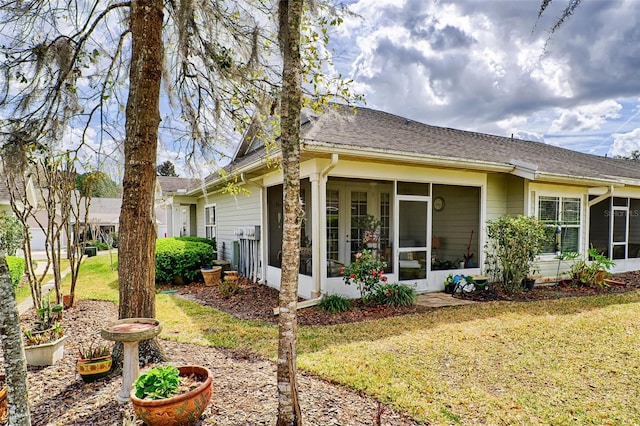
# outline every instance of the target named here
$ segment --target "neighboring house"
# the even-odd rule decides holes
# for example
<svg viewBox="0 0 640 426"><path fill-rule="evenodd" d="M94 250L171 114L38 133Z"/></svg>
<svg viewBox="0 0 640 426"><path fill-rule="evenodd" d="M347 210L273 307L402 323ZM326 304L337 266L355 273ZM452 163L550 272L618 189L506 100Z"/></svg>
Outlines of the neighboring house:
<svg viewBox="0 0 640 426"><path fill-rule="evenodd" d="M10 197L9 192L5 185L4 184L0 184L0 211L12 211L10 201Z"/></svg>
<svg viewBox="0 0 640 426"><path fill-rule="evenodd" d="M306 214L302 227L299 295L306 298L335 293L357 297L357 288L343 284L339 268L349 263L363 244L363 230L357 225L369 214L382 221L376 250L386 262L389 281L411 284L420 292L442 290L445 277L450 273L483 274L486 222L506 214L534 215L550 226L550 239L537 264L543 275L555 278L558 267L556 252L577 251L584 254L590 246L596 248L616 262L615 271L640 270L640 163L589 155L545 144L427 125L390 114L360 107L355 115L349 107L309 117L302 122L301 198ZM197 236L217 236L219 258L229 260L245 274L277 288L280 282L283 182L282 170L268 167L267 155L260 140L243 141L227 172L236 174L249 195L226 193L223 178L210 176L203 185L192 186L178 197L179 191L174 191L172 208L188 206L182 220L192 234L195 221ZM273 158L280 154L277 150L268 154ZM472 254L469 262L463 263L467 254Z"/></svg>
<svg viewBox="0 0 640 426"><path fill-rule="evenodd" d="M110 198L92 197L90 200L87 223L83 223L86 213L84 203L84 199L81 200L79 216L80 224L80 229L84 231L88 240L95 240L113 245L113 237L117 234L119 226L119 219L122 201L122 198ZM70 217L70 225L73 226L74 217Z"/></svg>
<svg viewBox="0 0 640 426"><path fill-rule="evenodd" d="M156 215L159 222L158 227L158 237L197 236L197 197L187 195L188 188L196 188L202 185L202 180L198 179L174 177L162 176L157 176L156 191Z"/></svg>

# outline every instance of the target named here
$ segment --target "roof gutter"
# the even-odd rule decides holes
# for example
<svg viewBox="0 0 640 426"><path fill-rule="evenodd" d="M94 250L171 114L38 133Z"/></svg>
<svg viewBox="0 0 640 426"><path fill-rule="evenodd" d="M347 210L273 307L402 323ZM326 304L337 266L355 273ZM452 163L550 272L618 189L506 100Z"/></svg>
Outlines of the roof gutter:
<svg viewBox="0 0 640 426"><path fill-rule="evenodd" d="M463 168L496 172L503 172L510 173L515 166L502 163L489 162L469 160L462 160L458 158L454 158L412 153L410 158L417 163L425 163L452 168ZM307 144L307 151L313 150L314 151L342 155L372 158L382 160L391 160L407 162L407 153L394 153L384 150L368 148L365 152L361 148L353 146L337 146L314 141L310 144Z"/></svg>
<svg viewBox="0 0 640 426"><path fill-rule="evenodd" d="M246 182L242 176L245 173L263 166L267 163L267 159L265 157L261 157L257 160L251 162L236 169L228 174L236 174L241 175L241 181ZM224 179L219 176L209 181L204 183L204 185L194 189L188 192L188 195L198 196L205 192L212 187L220 183L224 182ZM279 152L273 152L276 154Z"/></svg>
<svg viewBox="0 0 640 426"><path fill-rule="evenodd" d="M614 188L613 186L609 186L607 192L589 201L588 202L588 206L591 207L596 204L612 196L613 196Z"/></svg>
<svg viewBox="0 0 640 426"><path fill-rule="evenodd" d="M567 175L555 174L541 173L540 177L536 180L539 182L544 182L557 183L570 184L582 186L602 186L614 188L615 187L625 187L624 183L616 180L588 177L573 176Z"/></svg>

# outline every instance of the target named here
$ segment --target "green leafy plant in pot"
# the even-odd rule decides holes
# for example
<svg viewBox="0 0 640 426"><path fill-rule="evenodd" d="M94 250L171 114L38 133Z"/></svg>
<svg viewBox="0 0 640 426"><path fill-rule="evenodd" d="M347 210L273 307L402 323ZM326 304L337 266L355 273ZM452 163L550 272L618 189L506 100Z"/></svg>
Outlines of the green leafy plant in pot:
<svg viewBox="0 0 640 426"><path fill-rule="evenodd" d="M29 365L41 366L52 365L64 356L64 341L66 337L63 329L58 320L59 316L63 309L62 305L56 304L51 304L48 298L42 300L41 308L36 311L37 317L32 328L23 329L25 348L25 352L26 360Z"/></svg>
<svg viewBox="0 0 640 426"><path fill-rule="evenodd" d="M110 373L112 365L112 358L110 346L105 344L92 344L87 348L80 347L78 352L79 356L77 363L77 370L84 382L91 382L104 377Z"/></svg>
<svg viewBox="0 0 640 426"><path fill-rule="evenodd" d="M184 366L180 367L168 366L158 366L152 368L147 372L139 376L134 383L130 396L136 415L149 426L186 426L195 424L210 401L212 392L212 374L209 369L199 366Z"/></svg>

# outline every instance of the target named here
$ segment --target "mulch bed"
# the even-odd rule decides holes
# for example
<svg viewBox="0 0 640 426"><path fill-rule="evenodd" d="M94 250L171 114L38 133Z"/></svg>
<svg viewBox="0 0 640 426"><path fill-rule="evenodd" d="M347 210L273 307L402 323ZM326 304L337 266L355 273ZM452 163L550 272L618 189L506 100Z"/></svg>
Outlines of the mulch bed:
<svg viewBox="0 0 640 426"><path fill-rule="evenodd" d="M273 313L273 309L278 306L278 290L243 278L240 281L240 291L236 294L226 298L216 286L208 287L198 281L185 286L177 286L169 284L159 286L159 291L175 291L177 295L220 310L242 319L257 320L273 323L278 323L278 317ZM640 288L640 270L612 275L611 279L625 284L600 287L573 286L567 284L537 285L533 290L510 295L494 290L474 292L464 296L458 295L452 296L479 301L505 300L523 302L571 297L627 292ZM354 300L350 311L338 313L326 313L316 306L298 310L298 324L303 325L334 325L431 311L433 308L417 305L408 307L366 306L359 300Z"/></svg>
<svg viewBox="0 0 640 426"><path fill-rule="evenodd" d="M609 283L603 286L592 286L577 285L564 280L559 283L542 284L536 285L532 291L526 291L509 295L495 290L484 292L473 292L467 295L455 295L455 297L471 300L481 301L496 300L504 300L520 302L526 302L555 299L569 297L589 296L609 294L622 293L635 290L640 289L640 271L629 272L614 274L608 279Z"/></svg>
<svg viewBox="0 0 640 426"><path fill-rule="evenodd" d="M263 321L271 323L278 323L278 316L273 313L278 304L279 293L277 289L242 278L240 282L240 291L235 295L225 298L217 286L208 287L198 281L185 286L178 286L167 284L159 287L159 291L176 291L175 295L193 300L200 304L212 307L242 319ZM432 308L416 305L407 307L367 306L363 304L361 300L353 300L351 311L336 313L324 313L319 307L314 306L298 310L297 315L298 325L328 325L349 323L430 311Z"/></svg>

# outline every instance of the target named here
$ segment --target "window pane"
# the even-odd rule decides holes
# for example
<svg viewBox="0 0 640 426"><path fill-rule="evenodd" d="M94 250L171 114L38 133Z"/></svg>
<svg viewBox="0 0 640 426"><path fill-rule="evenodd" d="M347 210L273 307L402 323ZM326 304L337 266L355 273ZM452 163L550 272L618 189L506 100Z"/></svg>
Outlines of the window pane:
<svg viewBox="0 0 640 426"><path fill-rule="evenodd" d="M613 205L616 206L624 206L624 207L628 206L628 200L627 198L615 197L613 199Z"/></svg>
<svg viewBox="0 0 640 426"><path fill-rule="evenodd" d="M580 223L580 199L576 198L563 198L563 204L562 217L561 219L563 224L571 224L576 225Z"/></svg>
<svg viewBox="0 0 640 426"><path fill-rule="evenodd" d="M613 242L626 242L627 216L626 210L613 210L614 217L613 218Z"/></svg>
<svg viewBox="0 0 640 426"><path fill-rule="evenodd" d="M563 253L570 252L578 252L579 246L579 227L562 227L560 251Z"/></svg>
<svg viewBox="0 0 640 426"><path fill-rule="evenodd" d="M326 224L327 236L327 270L328 276L338 276L340 267L332 267L332 265L337 264L339 253L339 207L339 192L336 190L327 190Z"/></svg>
<svg viewBox="0 0 640 426"><path fill-rule="evenodd" d="M559 248L556 242L556 232L557 226L549 226L545 228L545 241L543 246L540 252L547 254L554 253L559 250Z"/></svg>
<svg viewBox="0 0 640 426"><path fill-rule="evenodd" d="M424 183L402 182L398 182L397 187L397 193L403 195L408 195L429 196L429 184Z"/></svg>
<svg viewBox="0 0 640 426"><path fill-rule="evenodd" d="M400 201L399 216L400 223L399 228L399 247L426 247L427 223L427 203L420 201Z"/></svg>
<svg viewBox="0 0 640 426"><path fill-rule="evenodd" d="M399 280L423 279L426 278L426 251L414 251L410 252L401 252L399 258Z"/></svg>
<svg viewBox="0 0 640 426"><path fill-rule="evenodd" d="M367 192L355 191L351 191L351 231L350 233L351 259L354 259L355 254L363 248L363 243L364 229L361 225L368 215L367 212Z"/></svg>
<svg viewBox="0 0 640 426"><path fill-rule="evenodd" d="M636 199L630 199L629 221L628 244L628 258L640 258L640 200Z"/></svg>
<svg viewBox="0 0 640 426"><path fill-rule="evenodd" d="M539 197L538 218L541 222L551 224L556 224L559 220L558 214L559 210L559 199L556 197Z"/></svg>
<svg viewBox="0 0 640 426"><path fill-rule="evenodd" d="M625 259L625 252L626 246L624 245L614 245L613 248L613 259Z"/></svg>
<svg viewBox="0 0 640 426"><path fill-rule="evenodd" d="M390 238L391 212L390 193L380 193L380 219L381 225L380 225L379 254L382 260L386 262L387 266L385 269L385 273L390 273L393 271L392 250Z"/></svg>

